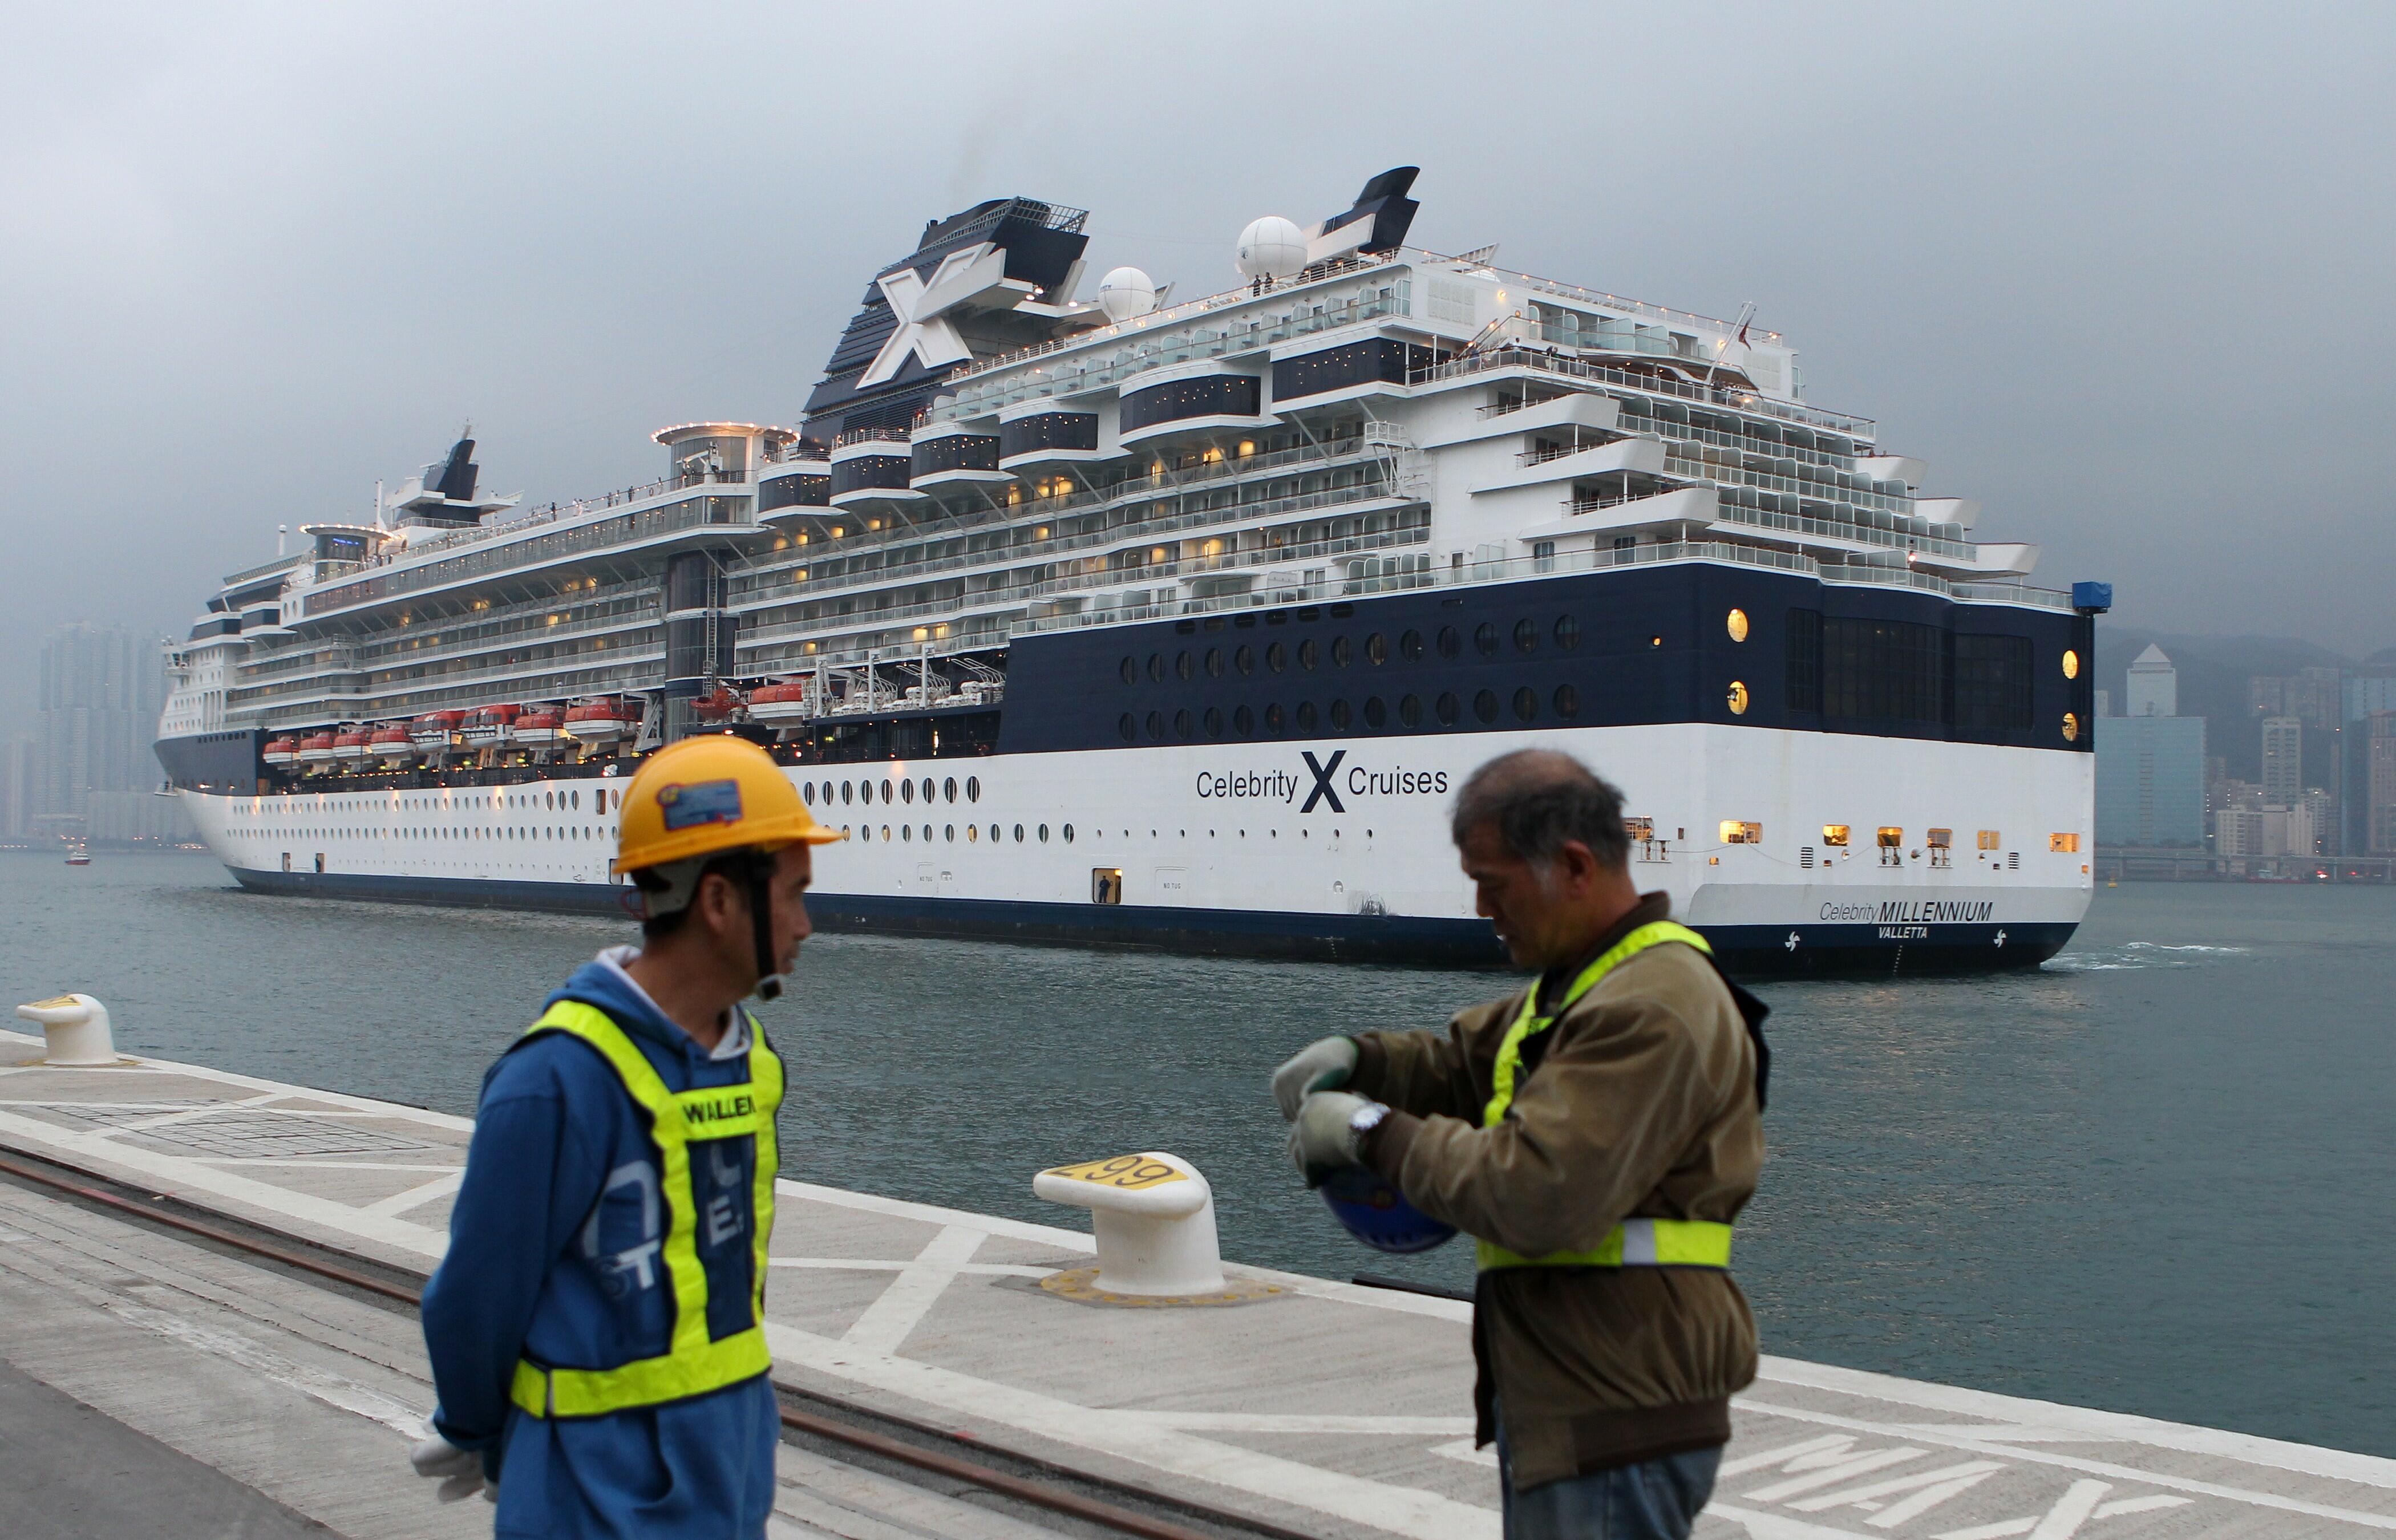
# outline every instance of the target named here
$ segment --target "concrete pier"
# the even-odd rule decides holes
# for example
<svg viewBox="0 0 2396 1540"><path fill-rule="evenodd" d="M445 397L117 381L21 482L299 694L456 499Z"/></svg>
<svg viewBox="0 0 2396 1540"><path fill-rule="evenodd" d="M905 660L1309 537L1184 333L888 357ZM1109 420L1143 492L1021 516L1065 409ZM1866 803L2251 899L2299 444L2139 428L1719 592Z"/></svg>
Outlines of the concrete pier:
<svg viewBox="0 0 2396 1540"><path fill-rule="evenodd" d="M1498 1535L1495 1461L1472 1448L1468 1306L1226 1264L1248 1302L1201 1308L1111 1307L1040 1287L1042 1278L1091 1265L1088 1234L786 1180L779 1185L767 1308L778 1379L1097 1477L1314 1535L1461 1540ZM298 1534L312 1521L358 1538L481 1533L488 1510L443 1508L406 1465L407 1441L433 1401L415 1317L0 1179L0 1440L45 1502L14 1516L91 1515L56 1533L133 1533L122 1515L155 1508L154 1528L190 1534ZM2396 1530L2396 1461L1770 1357L1735 1412L1736 1433L1700 1535L1964 1540L2386 1534ZM93 1069L40 1066L41 1039L0 1032L0 1147L40 1155L346 1254L420 1274L439 1258L471 1123L416 1109L156 1060ZM963 1493L785 1447L778 1534L1011 1536L1083 1531L1030 1521Z"/></svg>

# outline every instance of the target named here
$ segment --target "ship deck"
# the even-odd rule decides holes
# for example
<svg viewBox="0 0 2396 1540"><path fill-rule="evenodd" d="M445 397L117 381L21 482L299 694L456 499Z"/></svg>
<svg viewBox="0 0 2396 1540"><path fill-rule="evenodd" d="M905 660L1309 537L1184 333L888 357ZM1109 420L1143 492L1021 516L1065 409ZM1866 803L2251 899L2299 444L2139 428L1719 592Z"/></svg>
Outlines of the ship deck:
<svg viewBox="0 0 2396 1540"><path fill-rule="evenodd" d="M1498 1535L1495 1463L1471 1445L1469 1308L1457 1302L1231 1266L1234 1280L1279 1291L1237 1307L1134 1309L1077 1302L1040 1289L1040 1277L1089 1262L1088 1234L847 1189L781 1182L767 1306L777 1379L795 1390L963 1437L975 1446L1289 1533L1337 1537ZM433 1398L413 1312L3 1174L0 1177L0 1440L10 1445L19 1533L334 1533L363 1537L453 1534L482 1513L440 1507L405 1462L408 1442ZM1700 1535L1786 1540L1867 1535L1938 1540L2356 1535L2396 1531L2396 1461L1770 1357L1735 1408L1735 1436ZM0 1032L0 1151L123 1185L166 1211L274 1232L382 1277L421 1275L438 1260L471 1123L416 1108L150 1059L91 1070L41 1066L41 1040ZM1100 1532L1030 1518L959 1486L838 1458L799 1440L782 1448L777 1535L990 1536Z"/></svg>

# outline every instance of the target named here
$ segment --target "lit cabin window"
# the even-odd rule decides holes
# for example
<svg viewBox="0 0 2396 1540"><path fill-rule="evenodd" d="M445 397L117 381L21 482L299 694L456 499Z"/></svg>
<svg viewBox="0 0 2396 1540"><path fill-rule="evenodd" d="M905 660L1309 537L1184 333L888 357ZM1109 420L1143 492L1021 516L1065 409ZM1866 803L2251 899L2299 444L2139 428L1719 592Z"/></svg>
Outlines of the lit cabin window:
<svg viewBox="0 0 2396 1540"><path fill-rule="evenodd" d="M1724 820L1720 825L1720 839L1726 844L1753 844L1761 843L1762 828L1761 823L1737 820Z"/></svg>
<svg viewBox="0 0 2396 1540"><path fill-rule="evenodd" d="M1935 849L1943 849L1951 848L1952 839L1952 830L1946 829L1934 828L1927 830L1926 843L1929 847Z"/></svg>
<svg viewBox="0 0 2396 1540"><path fill-rule="evenodd" d="M1846 848L1850 841L1850 825L1826 825L1822 826L1822 842L1825 846Z"/></svg>
<svg viewBox="0 0 2396 1540"><path fill-rule="evenodd" d="M1627 838L1633 843L1651 843L1655 837L1653 820L1647 817L1625 817L1624 826Z"/></svg>
<svg viewBox="0 0 2396 1540"><path fill-rule="evenodd" d="M1903 843L1903 830L1900 827L1884 826L1877 830L1877 843L1880 848L1893 849L1901 847Z"/></svg>
<svg viewBox="0 0 2396 1540"><path fill-rule="evenodd" d="M1992 830L1982 830L1977 831L1977 848L1982 851L1995 851L2001 848L2001 838L2000 831Z"/></svg>
<svg viewBox="0 0 2396 1540"><path fill-rule="evenodd" d="M1736 643L1743 643L1748 637L1750 629L1749 620L1743 610L1732 607L1728 612L1726 619L1726 630L1730 639Z"/></svg>
<svg viewBox="0 0 2396 1540"><path fill-rule="evenodd" d="M2078 853L2081 848L2081 836L2078 832L2063 833L2050 833L2050 853Z"/></svg>

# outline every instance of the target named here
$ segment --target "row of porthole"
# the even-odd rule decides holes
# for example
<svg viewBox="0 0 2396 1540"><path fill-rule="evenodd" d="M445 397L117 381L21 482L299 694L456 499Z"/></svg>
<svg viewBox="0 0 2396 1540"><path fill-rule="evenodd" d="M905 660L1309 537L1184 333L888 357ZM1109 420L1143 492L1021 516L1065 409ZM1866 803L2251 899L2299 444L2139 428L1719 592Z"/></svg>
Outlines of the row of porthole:
<svg viewBox="0 0 2396 1540"><path fill-rule="evenodd" d="M895 836L890 825L880 826L880 838L885 842L916 840L916 825L900 825ZM876 837L873 825L852 826L843 825L843 835L857 834L863 843L870 843ZM1005 837L1003 826L994 823L988 826L988 838L992 843L1002 843ZM978 843L982 837L981 826L970 824L965 826L965 838L969 843ZM1064 843L1071 843L1076 839L1074 826L1065 823L1058 831ZM1051 838L1050 826L1044 823L1036 826L1036 841L1046 843ZM1013 826L1014 843L1026 843L1026 825L1017 824ZM952 843L958 837L957 825L943 825L944 840ZM921 825L921 840L927 844L935 839L933 825Z"/></svg>
<svg viewBox="0 0 2396 1540"><path fill-rule="evenodd" d="M884 779L878 782L880 799L885 805L895 801L912 803L919 799L928 807L938 798L953 804L959 798L960 783L953 776L937 783L932 777L920 779ZM802 795L806 803L861 801L869 804L875 801L877 783L872 780L825 782L802 782ZM980 791L978 777L967 777L962 784L966 803L978 803Z"/></svg>
<svg viewBox="0 0 2396 1540"><path fill-rule="evenodd" d="M370 838L522 839L586 839L595 836L590 826L553 826L546 830L539 826L507 826L497 828L457 825L445 828L430 827L387 829L360 826L335 826L236 830L235 834L259 838Z"/></svg>
<svg viewBox="0 0 2396 1540"><path fill-rule="evenodd" d="M1180 650L1168 663L1163 652L1149 655L1144 670L1150 681L1163 684L1169 670L1181 681L1191 681L1202 670L1208 677L1222 678L1228 669L1243 677L1254 677L1259 658L1256 647L1243 643L1229 650L1209 646L1202 654ZM1345 634L1333 636L1326 650L1314 638L1302 638L1293 649L1297 667L1309 672L1322 667L1325 650L1332 667L1349 668L1357 654ZM1515 622L1511 634L1515 650L1525 657L1537 653L1542 639L1539 626L1527 617ZM1472 648L1483 657L1496 657L1503 644L1499 629L1495 622L1482 622L1472 632ZM1409 630L1399 634L1394 650L1399 660L1417 663L1426 656L1425 638L1419 631ZM1578 620L1567 614L1555 619L1550 632L1557 649L1569 652L1577 648ZM1461 656L1465 641L1458 628L1447 625L1438 631L1432 642L1440 657L1452 660ZM1292 647L1276 640L1264 645L1261 660L1268 672L1285 672L1293 660ZM1360 649L1365 662L1378 668L1391 657L1391 645L1382 632L1366 635ZM1138 685L1143 670L1138 660L1128 655L1120 659L1119 675L1126 685Z"/></svg>
<svg viewBox="0 0 2396 1540"><path fill-rule="evenodd" d="M1345 698L1335 699L1321 712L1311 701L1299 701L1292 710L1276 702L1265 706L1261 718L1265 737L1312 733L1326 722L1333 732L1351 731L1360 718L1366 731L1381 730L1394 717L1399 725L1411 730L1424 724L1424 706L1420 697L1410 694L1399 697L1393 710L1379 696L1365 698L1359 712ZM1256 737L1259 715L1249 706L1240 704L1228 713L1213 706L1197 714L1184 707L1168 719L1162 710L1150 710L1143 719L1129 711L1119 716L1118 732L1125 743L1138 742L1144 731L1149 741L1224 737L1227 724L1232 736L1243 740ZM1509 710L1516 722L1526 724L1538 721L1542 703L1537 691L1525 684L1503 703L1497 690L1483 689L1471 697L1471 715L1480 725L1494 726ZM1430 712L1440 727L1455 726L1463 717L1464 702L1455 692L1443 692L1432 700ZM1546 704L1553 716L1567 721L1577 717L1577 688L1568 684L1556 686Z"/></svg>

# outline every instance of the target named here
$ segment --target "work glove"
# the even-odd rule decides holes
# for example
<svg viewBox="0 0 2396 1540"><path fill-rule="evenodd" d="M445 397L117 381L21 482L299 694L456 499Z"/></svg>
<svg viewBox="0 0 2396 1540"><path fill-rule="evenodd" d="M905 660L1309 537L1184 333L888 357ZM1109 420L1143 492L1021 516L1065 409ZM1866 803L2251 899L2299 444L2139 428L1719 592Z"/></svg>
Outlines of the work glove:
<svg viewBox="0 0 2396 1540"><path fill-rule="evenodd" d="M1354 1041L1343 1036L1321 1039L1281 1065L1272 1075L1272 1091L1285 1122L1295 1122L1298 1116L1301 1103L1310 1093L1333 1089L1347 1083L1358 1062L1360 1053Z"/></svg>
<svg viewBox="0 0 2396 1540"><path fill-rule="evenodd" d="M1377 1105L1364 1096L1328 1090L1306 1095L1291 1128L1289 1154L1310 1188L1319 1186L1325 1177L1339 1170L1363 1166L1357 1134L1351 1128L1351 1121L1357 1111Z"/></svg>
<svg viewBox="0 0 2396 1540"><path fill-rule="evenodd" d="M427 1422L427 1436L411 1448L409 1461L419 1476L442 1482L436 1490L436 1498L444 1504L465 1500L480 1490L488 1501L496 1502L496 1483L486 1483L481 1454L457 1447Z"/></svg>

